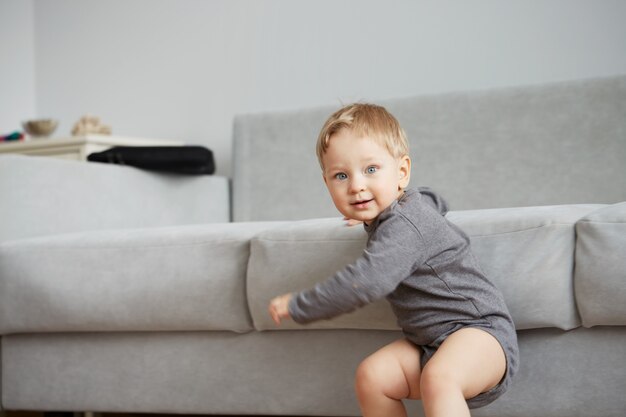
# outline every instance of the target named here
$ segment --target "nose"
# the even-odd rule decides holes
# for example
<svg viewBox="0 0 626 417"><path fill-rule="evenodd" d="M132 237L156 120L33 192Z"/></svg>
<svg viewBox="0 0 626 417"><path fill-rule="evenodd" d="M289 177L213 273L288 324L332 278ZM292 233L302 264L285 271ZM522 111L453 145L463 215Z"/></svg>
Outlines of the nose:
<svg viewBox="0 0 626 417"><path fill-rule="evenodd" d="M355 176L351 178L350 187L350 192L355 194L365 190L366 188L366 183L365 179L360 176Z"/></svg>

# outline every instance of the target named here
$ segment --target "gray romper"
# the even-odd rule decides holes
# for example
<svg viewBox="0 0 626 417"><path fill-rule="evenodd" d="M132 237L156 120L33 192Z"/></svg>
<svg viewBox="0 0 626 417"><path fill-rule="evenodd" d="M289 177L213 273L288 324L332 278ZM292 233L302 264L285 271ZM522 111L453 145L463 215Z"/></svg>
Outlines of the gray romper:
<svg viewBox="0 0 626 417"><path fill-rule="evenodd" d="M417 190L408 190L369 225L364 226L369 236L366 249L356 261L337 272L333 276L310 289L295 294L289 305L289 313L296 322L303 323L330 318L350 311L384 297L389 301L406 338L422 349L422 368L449 335L463 327L479 328L493 335L503 347L507 361L506 375L498 386L469 400L467 405L472 408L486 406L504 393L518 368L519 354L514 324L499 290L485 277L471 251L468 235L446 219L447 203L428 188L424 187Z"/></svg>

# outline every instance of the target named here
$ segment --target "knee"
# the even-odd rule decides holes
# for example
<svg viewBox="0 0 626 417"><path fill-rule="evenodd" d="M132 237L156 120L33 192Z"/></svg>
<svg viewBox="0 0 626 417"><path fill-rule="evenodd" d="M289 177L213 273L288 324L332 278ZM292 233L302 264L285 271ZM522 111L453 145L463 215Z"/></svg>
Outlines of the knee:
<svg viewBox="0 0 626 417"><path fill-rule="evenodd" d="M387 357L381 356L370 356L361 363L356 370L355 379L355 387L358 398L374 397L382 395L391 398L397 398L403 394L399 392L398 375L394 362Z"/></svg>
<svg viewBox="0 0 626 417"><path fill-rule="evenodd" d="M377 369L379 367L375 360L368 358L363 361L358 367L355 374L355 389L358 396L367 395L378 389L379 378Z"/></svg>
<svg viewBox="0 0 626 417"><path fill-rule="evenodd" d="M406 378L394 361L387 357L381 356L372 356L363 361L357 369L355 377L355 387L357 396L361 402L369 400L367 399L384 397L395 400L399 400L408 397L409 393L409 389L406 382Z"/></svg>
<svg viewBox="0 0 626 417"><path fill-rule="evenodd" d="M450 394L451 392L458 391L461 389L456 377L452 371L444 366L437 366L439 365L429 363L423 369L420 380L420 391L422 399L426 399L426 400Z"/></svg>

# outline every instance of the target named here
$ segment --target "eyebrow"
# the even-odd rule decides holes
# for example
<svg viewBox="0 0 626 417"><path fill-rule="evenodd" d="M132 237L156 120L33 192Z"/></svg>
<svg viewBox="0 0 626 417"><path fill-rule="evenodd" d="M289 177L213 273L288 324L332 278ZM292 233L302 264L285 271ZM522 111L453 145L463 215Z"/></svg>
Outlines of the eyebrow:
<svg viewBox="0 0 626 417"><path fill-rule="evenodd" d="M325 167L323 171L324 174L332 172L337 172L346 170L345 169L344 167L337 165L332 165L334 166Z"/></svg>

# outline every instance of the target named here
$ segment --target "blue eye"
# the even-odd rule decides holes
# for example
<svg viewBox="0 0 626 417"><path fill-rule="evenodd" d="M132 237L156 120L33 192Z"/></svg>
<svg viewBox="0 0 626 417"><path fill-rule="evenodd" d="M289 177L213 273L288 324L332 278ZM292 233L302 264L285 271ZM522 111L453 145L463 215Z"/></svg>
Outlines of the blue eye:
<svg viewBox="0 0 626 417"><path fill-rule="evenodd" d="M373 166L371 166L367 168L366 171L369 174L373 174L377 171L377 167Z"/></svg>
<svg viewBox="0 0 626 417"><path fill-rule="evenodd" d="M343 180L347 179L347 175L344 173L338 173L334 175L337 180Z"/></svg>

